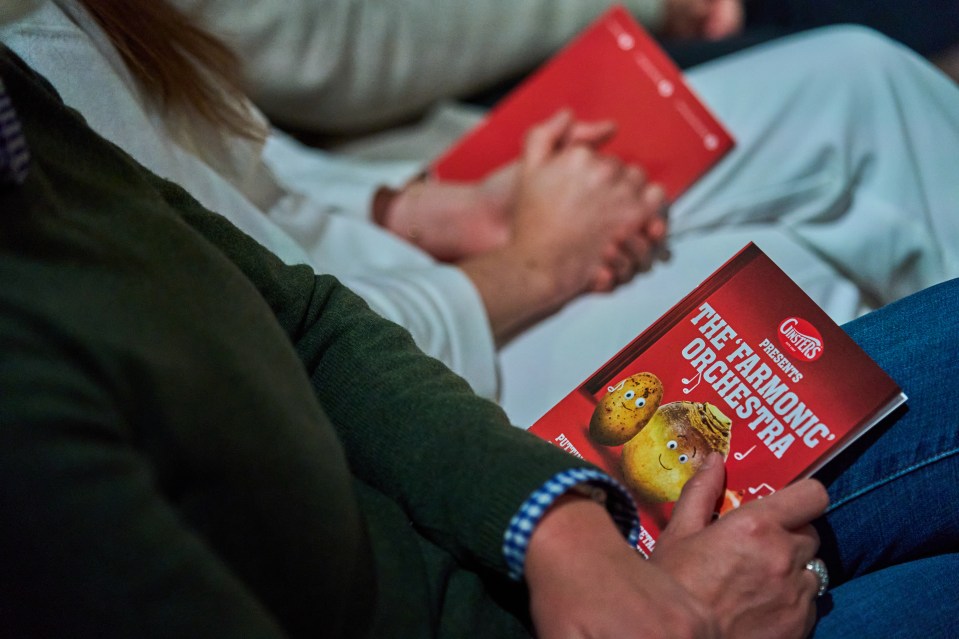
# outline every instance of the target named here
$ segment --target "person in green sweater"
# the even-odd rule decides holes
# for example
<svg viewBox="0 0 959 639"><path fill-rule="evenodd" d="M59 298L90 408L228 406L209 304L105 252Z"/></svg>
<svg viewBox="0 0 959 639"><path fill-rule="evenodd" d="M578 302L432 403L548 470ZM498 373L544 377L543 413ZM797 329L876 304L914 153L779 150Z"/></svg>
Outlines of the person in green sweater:
<svg viewBox="0 0 959 639"><path fill-rule="evenodd" d="M634 510L612 480L585 463L509 424L499 406L475 396L466 383L416 349L406 330L384 320L330 276L316 276L307 266L286 266L223 218L203 209L179 187L155 177L86 127L41 80L6 52L0 69L9 108L0 120L22 123L23 142L6 126L11 170L0 194L0 505L0 546L9 559L0 577L0 627L16 636L172 637L527 636L535 622L543 637L566 633L555 606L575 611L566 598L588 603L587 578L565 574L582 562L603 572L608 592L655 590L610 629L656 618L665 635L713 636L721 621L665 571L641 559L625 540L637 532ZM808 481L792 493L805 516L792 516L771 535L805 564L817 545L808 523L826 504L822 486ZM811 622L816 579L800 567L777 583L784 601L802 598L808 605L784 618L784 627L803 628ZM700 494L698 508L710 509L716 485ZM605 508L589 497L598 490L605 496ZM590 551L576 558L585 539Z"/></svg>
<svg viewBox="0 0 959 639"><path fill-rule="evenodd" d="M820 534L810 523L827 508L828 495L819 481L805 480L711 523L712 508L722 490L723 470L715 455L689 484L653 558L646 562L633 549L638 522L626 492L601 471L510 424L496 404L477 397L463 380L416 349L407 331L381 318L336 280L301 266L288 266L176 186L153 175L91 131L46 82L0 47L0 550L0 635L20 637L713 637L802 637L813 627L823 578L806 569L818 551Z"/></svg>

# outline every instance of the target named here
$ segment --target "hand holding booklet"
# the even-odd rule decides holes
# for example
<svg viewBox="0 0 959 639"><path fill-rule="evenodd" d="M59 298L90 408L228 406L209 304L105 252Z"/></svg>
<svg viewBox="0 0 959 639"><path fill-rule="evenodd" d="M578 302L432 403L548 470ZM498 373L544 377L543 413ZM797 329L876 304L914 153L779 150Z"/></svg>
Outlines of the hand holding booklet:
<svg viewBox="0 0 959 639"><path fill-rule="evenodd" d="M751 243L701 284L530 427L532 433L607 470L630 490L640 510L642 527L639 549L648 556L668 519L681 490L711 452L720 452L726 461L727 484L720 514L751 500L770 495L795 480L809 476L907 399L896 383L771 260Z"/></svg>
<svg viewBox="0 0 959 639"><path fill-rule="evenodd" d="M796 479L809 476L906 399L897 385L780 269L755 245L748 245L530 427L531 432L607 470L630 490L640 510L642 527L638 550L650 554L682 488L712 451L725 458L727 485L718 513L774 493ZM616 5L505 98L490 114L431 166L433 175L446 180L476 180L518 157L527 130L567 107L578 120L614 120L618 134L601 150L643 168L650 180L662 185L671 201L680 195L735 145L731 136L687 84L676 66L623 8Z"/></svg>
<svg viewBox="0 0 959 639"><path fill-rule="evenodd" d="M617 125L616 134L601 151L642 168L652 182L661 184L671 202L734 146L731 136L687 84L680 71L656 43L621 6L614 6L508 95L477 126L432 164L431 174L445 180L476 180L519 156L526 131L564 108L571 109L577 119L585 121L612 120Z"/></svg>

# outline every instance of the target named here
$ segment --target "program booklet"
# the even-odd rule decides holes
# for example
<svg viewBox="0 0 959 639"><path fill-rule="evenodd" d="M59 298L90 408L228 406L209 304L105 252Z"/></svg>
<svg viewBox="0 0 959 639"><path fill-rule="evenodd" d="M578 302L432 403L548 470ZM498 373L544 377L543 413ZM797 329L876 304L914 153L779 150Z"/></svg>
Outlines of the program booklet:
<svg viewBox="0 0 959 639"><path fill-rule="evenodd" d="M897 384L756 245L749 244L537 421L530 431L575 455L595 463L623 483L635 498L641 517L640 551L649 556L685 482L696 472L709 453L717 450L725 459L727 482L725 496L716 509L720 515L750 500L768 496L797 479L809 476L907 399Z"/></svg>
<svg viewBox="0 0 959 639"><path fill-rule="evenodd" d="M671 202L734 146L732 137L685 81L679 68L622 6L614 6L507 95L476 126L434 162L429 171L439 179L471 181L480 179L495 169L519 157L526 132L564 107L571 109L575 117L583 121L613 120L616 124L616 134L601 150L642 168L651 180L662 185Z"/></svg>

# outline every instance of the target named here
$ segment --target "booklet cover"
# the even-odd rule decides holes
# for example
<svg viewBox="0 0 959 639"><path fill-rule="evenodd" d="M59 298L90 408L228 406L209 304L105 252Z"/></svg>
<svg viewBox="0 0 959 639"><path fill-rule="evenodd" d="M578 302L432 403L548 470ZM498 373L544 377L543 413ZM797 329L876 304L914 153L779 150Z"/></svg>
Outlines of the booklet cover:
<svg viewBox="0 0 959 639"><path fill-rule="evenodd" d="M612 119L617 124L617 133L602 151L643 168L652 181L662 184L671 202L734 146L733 139L684 81L679 69L623 7L614 6L497 104L485 119L433 163L431 174L446 180L476 180L519 156L527 130L565 108L570 108L578 119L589 121Z"/></svg>
<svg viewBox="0 0 959 639"><path fill-rule="evenodd" d="M639 549L648 556L686 480L696 472L710 451L719 451L726 459L727 487L720 514L751 500L768 496L796 479L808 476L906 400L898 385L772 261L755 244L748 245L530 427L530 431L564 449L596 464L627 485L639 506L642 526Z"/></svg>

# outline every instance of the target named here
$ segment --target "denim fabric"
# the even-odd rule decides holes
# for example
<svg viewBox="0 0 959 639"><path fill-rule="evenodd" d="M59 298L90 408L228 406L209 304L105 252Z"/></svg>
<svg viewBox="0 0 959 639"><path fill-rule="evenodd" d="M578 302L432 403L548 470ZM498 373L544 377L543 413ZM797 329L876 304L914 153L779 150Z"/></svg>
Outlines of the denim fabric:
<svg viewBox="0 0 959 639"><path fill-rule="evenodd" d="M820 601L820 620L814 637L956 637L955 617L959 609L959 414L952 394L959 373L959 280L954 280L922 292L845 325L846 330L902 386L909 398L907 405L844 452L817 475L830 491L831 507L817 525L822 541L820 556L826 561L835 587Z"/></svg>
<svg viewBox="0 0 959 639"><path fill-rule="evenodd" d="M959 636L956 625L956 611L959 595L959 554L952 553L911 561L868 574L831 591L820 600L820 619L811 637L815 639L952 639Z"/></svg>

